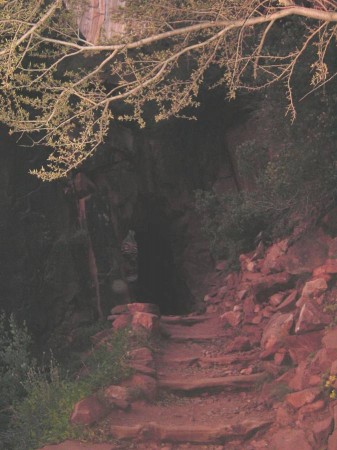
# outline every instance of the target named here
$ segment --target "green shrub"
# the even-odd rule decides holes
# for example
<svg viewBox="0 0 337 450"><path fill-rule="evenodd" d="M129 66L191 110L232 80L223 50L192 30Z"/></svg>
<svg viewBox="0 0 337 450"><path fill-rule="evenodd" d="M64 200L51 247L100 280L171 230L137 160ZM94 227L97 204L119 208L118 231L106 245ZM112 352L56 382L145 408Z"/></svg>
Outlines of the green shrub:
<svg viewBox="0 0 337 450"><path fill-rule="evenodd" d="M63 380L59 376L58 368L53 366L48 374L38 371L31 371L24 385L26 392L26 396L21 402L16 402L13 406L13 413L10 425L3 437L7 449L20 450L33 450L47 443L54 443L69 438L74 438L79 434L79 429L72 427L69 422L69 418L75 403L86 396L90 393L89 385L85 383Z"/></svg>
<svg viewBox="0 0 337 450"><path fill-rule="evenodd" d="M215 258L226 258L233 263L239 254L250 249L255 237L260 231L266 227L267 218L263 208L257 208L253 198L248 194L243 193L239 194L217 195L211 192L196 191L196 208L202 217L203 229L209 241L211 251Z"/></svg>
<svg viewBox="0 0 337 450"><path fill-rule="evenodd" d="M130 341L130 335L128 330L119 330L112 335L105 343L99 346L86 357L83 361L83 366L86 370L87 374L83 380L89 385L91 390L95 390L106 386L110 384L114 384L126 377L131 373L125 363L127 353L129 349Z"/></svg>
<svg viewBox="0 0 337 450"><path fill-rule="evenodd" d="M8 399L10 406L11 417L7 424L7 430L0 434L0 449L7 450L33 450L47 443L54 443L69 438L75 438L81 436L83 432L82 428L70 426L69 419L70 415L76 402L94 392L111 384L115 384L130 374L130 369L125 365L125 360L129 347L129 330L122 330L113 333L109 339L86 356L82 364L82 369L77 377L65 376L52 357L48 365L40 368L27 364L27 368L20 380L20 394ZM22 333L15 328L15 335Z"/></svg>
<svg viewBox="0 0 337 450"><path fill-rule="evenodd" d="M12 403L20 399L26 393L22 384L26 378L28 371L35 367L36 363L31 356L30 350L32 342L25 324L20 327L12 314L8 319L3 312L0 315L0 429L5 426L9 418L10 413L9 408Z"/></svg>
<svg viewBox="0 0 337 450"><path fill-rule="evenodd" d="M204 230L209 240L211 252L217 258L227 258L234 262L240 253L251 250L254 246L254 240L260 231L265 231L265 235L272 239L288 234L299 224L315 222L322 212L330 207L336 196L337 188L335 164L336 156L328 147L325 151L317 142L309 147L302 145L295 146L290 140L271 155L267 155L267 150L265 146L260 146L254 141L247 141L237 148L236 155L239 176L250 184L250 189L232 193L219 195L209 191L196 191L196 209L200 213Z"/></svg>

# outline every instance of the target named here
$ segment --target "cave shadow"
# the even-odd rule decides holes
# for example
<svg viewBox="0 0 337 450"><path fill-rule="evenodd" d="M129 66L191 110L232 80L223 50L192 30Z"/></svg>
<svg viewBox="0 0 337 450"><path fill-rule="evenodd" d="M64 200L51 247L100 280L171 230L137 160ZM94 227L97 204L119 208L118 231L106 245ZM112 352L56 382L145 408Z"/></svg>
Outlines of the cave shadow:
<svg viewBox="0 0 337 450"><path fill-rule="evenodd" d="M177 261L181 258L180 250L174 241L174 237L172 234L172 221L163 210L162 206L159 201L147 199L140 204L141 213L134 227L137 246L138 273L136 289L136 301L149 302L158 305L162 314L172 315L190 313L193 302L193 298L184 279L181 264Z"/></svg>

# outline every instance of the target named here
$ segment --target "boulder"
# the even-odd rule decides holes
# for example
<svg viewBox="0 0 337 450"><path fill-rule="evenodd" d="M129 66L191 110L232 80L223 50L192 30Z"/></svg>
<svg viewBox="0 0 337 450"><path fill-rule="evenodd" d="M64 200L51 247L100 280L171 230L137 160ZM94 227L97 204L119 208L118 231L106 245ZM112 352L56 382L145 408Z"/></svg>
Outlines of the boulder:
<svg viewBox="0 0 337 450"><path fill-rule="evenodd" d="M287 349L292 360L294 364L300 364L300 362L307 359L309 355L312 355L321 348L321 342L323 331L317 331L301 335L291 335L285 338L284 345Z"/></svg>
<svg viewBox="0 0 337 450"><path fill-rule="evenodd" d="M275 311L273 307L269 306L266 306L265 308L261 310L262 316L264 318L268 318L268 319L272 317L273 316Z"/></svg>
<svg viewBox="0 0 337 450"><path fill-rule="evenodd" d="M331 349L321 348L316 354L312 360L310 365L310 369L312 374L322 374L327 371L331 372L330 371L332 363L337 359L337 349Z"/></svg>
<svg viewBox="0 0 337 450"><path fill-rule="evenodd" d="M302 391L303 389L308 387L310 375L309 365L310 365L308 361L304 360L302 360L297 367L295 373L294 377L290 380L288 384L290 388L296 391Z"/></svg>
<svg viewBox="0 0 337 450"><path fill-rule="evenodd" d="M298 275L306 273L311 273L316 268L324 264L328 256L329 248L325 240L325 236L319 231L315 232L309 233L296 241L288 250L284 260L284 270L291 274Z"/></svg>
<svg viewBox="0 0 337 450"><path fill-rule="evenodd" d="M261 341L261 345L264 351L269 354L273 353L280 348L283 344L285 337L289 335L289 332L293 324L294 319L294 315L291 313L284 314L276 313L270 320L264 330Z"/></svg>
<svg viewBox="0 0 337 450"><path fill-rule="evenodd" d="M320 399L312 403L308 404L307 404L301 407L298 412L298 416L299 420L303 420L306 416L316 413L323 410L325 408L326 404L324 400Z"/></svg>
<svg viewBox="0 0 337 450"><path fill-rule="evenodd" d="M291 311L294 308L296 301L298 293L295 289L276 307L276 311L285 312Z"/></svg>
<svg viewBox="0 0 337 450"><path fill-rule="evenodd" d="M332 432L334 424L333 419L333 418L329 416L329 417L314 423L312 428L315 440L319 449L322 446L326 443L329 436Z"/></svg>
<svg viewBox="0 0 337 450"><path fill-rule="evenodd" d="M113 321L112 326L113 329L118 330L123 329L127 327L131 324L131 316L128 314L121 314L120 316Z"/></svg>
<svg viewBox="0 0 337 450"><path fill-rule="evenodd" d="M215 305L221 303L222 299L221 297L216 295L206 294L204 297L204 302L211 305Z"/></svg>
<svg viewBox="0 0 337 450"><path fill-rule="evenodd" d="M129 409L131 400L130 390L125 387L120 386L116 385L112 385L104 390L103 395L105 400L110 406L125 410Z"/></svg>
<svg viewBox="0 0 337 450"><path fill-rule="evenodd" d="M148 375L152 377L156 378L157 375L156 370L150 367L145 366L145 365L132 362L129 365L129 366L134 372L143 374Z"/></svg>
<svg viewBox="0 0 337 450"><path fill-rule="evenodd" d="M291 406L296 409L298 409L304 406L305 405L312 403L321 395L321 390L318 388L308 388L294 393L288 394L285 399L286 402Z"/></svg>
<svg viewBox="0 0 337 450"><path fill-rule="evenodd" d="M251 293L255 296L258 301L266 301L268 297L277 292L286 289L289 285L291 278L289 274L284 272L277 273L268 275L256 274L251 274L257 276L253 277L246 277L247 286L251 289Z"/></svg>
<svg viewBox="0 0 337 450"><path fill-rule="evenodd" d="M300 450L314 450L312 446L309 443L303 430L289 427L280 430L275 433L274 434L271 440L269 448L271 450L293 450L297 449Z"/></svg>
<svg viewBox="0 0 337 450"><path fill-rule="evenodd" d="M289 411L290 408L283 404L281 404L277 407L276 412L276 421L279 425L283 426L287 426L292 424L294 421L293 415Z"/></svg>
<svg viewBox="0 0 337 450"><path fill-rule="evenodd" d="M323 313L317 304L314 300L308 299L304 304L301 309L298 320L295 326L295 334L299 334L317 330L322 329L328 325L331 321L331 317L327 314Z"/></svg>
<svg viewBox="0 0 337 450"><path fill-rule="evenodd" d="M322 383L322 377L320 375L314 374L315 375L310 375L308 383L310 387L316 387L321 385Z"/></svg>
<svg viewBox="0 0 337 450"><path fill-rule="evenodd" d="M152 353L149 349L145 347L141 347L133 350L128 353L129 359L135 363L144 365L148 367L153 368L154 366L154 359Z"/></svg>
<svg viewBox="0 0 337 450"><path fill-rule="evenodd" d="M284 292L279 292L273 295L269 298L269 304L274 307L277 307L282 302L286 295L286 293Z"/></svg>
<svg viewBox="0 0 337 450"><path fill-rule="evenodd" d="M326 280L323 278L316 278L316 279L309 281L305 284L303 289L302 292L302 296L308 298L316 298L318 297L327 290L328 286Z"/></svg>
<svg viewBox="0 0 337 450"><path fill-rule="evenodd" d="M266 252L265 256L261 270L263 274L269 274L275 272L279 272L283 270L283 266L282 264L281 257L286 253L290 240L286 239L272 245Z"/></svg>
<svg viewBox="0 0 337 450"><path fill-rule="evenodd" d="M139 394L142 396L151 401L154 400L157 394L157 383L155 379L147 375L138 373L134 375L128 382L128 386L132 388L137 396Z"/></svg>
<svg viewBox="0 0 337 450"><path fill-rule="evenodd" d="M326 331L322 339L322 343L326 349L337 349L337 327L335 327L331 329Z"/></svg>
<svg viewBox="0 0 337 450"><path fill-rule="evenodd" d="M281 347L274 355L274 360L275 364L279 366L287 362L288 357L288 353L286 349L282 348Z"/></svg>
<svg viewBox="0 0 337 450"><path fill-rule="evenodd" d="M70 419L71 424L82 425L90 425L97 422L105 417L109 412L108 408L101 402L98 399L94 394L76 403L72 413Z"/></svg>
<svg viewBox="0 0 337 450"><path fill-rule="evenodd" d="M132 319L131 325L133 330L137 330L141 329L145 330L150 333L155 333L159 332L159 329L160 321L158 316L154 314L143 312L134 312Z"/></svg>
<svg viewBox="0 0 337 450"><path fill-rule="evenodd" d="M233 327L236 327L241 323L242 319L242 312L240 311L229 311L227 312L226 312L220 316L220 319L227 323Z"/></svg>
<svg viewBox="0 0 337 450"><path fill-rule="evenodd" d="M255 273L258 272L258 264L254 261L250 261L248 262L247 262L246 266L246 270L249 272Z"/></svg>
<svg viewBox="0 0 337 450"><path fill-rule="evenodd" d="M136 312L140 312L153 314L159 316L160 314L159 308L156 304L148 303L130 303L126 305L128 310L131 314L135 314Z"/></svg>
<svg viewBox="0 0 337 450"><path fill-rule="evenodd" d="M323 275L329 274L337 274L337 259L327 259L323 265L319 267L316 268L313 272L313 277L319 277Z"/></svg>

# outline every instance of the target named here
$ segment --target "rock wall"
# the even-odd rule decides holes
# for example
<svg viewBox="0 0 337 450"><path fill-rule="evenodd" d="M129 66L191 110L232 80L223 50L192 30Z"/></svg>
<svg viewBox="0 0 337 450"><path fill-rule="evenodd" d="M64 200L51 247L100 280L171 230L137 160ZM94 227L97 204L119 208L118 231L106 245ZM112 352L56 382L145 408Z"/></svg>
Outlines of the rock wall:
<svg viewBox="0 0 337 450"><path fill-rule="evenodd" d="M91 0L84 2L78 2L71 0L66 0L67 8L75 13L78 27L80 32L88 42L95 43L99 41L110 40L117 34L123 33L125 25L111 21L111 14L126 3L122 0Z"/></svg>
<svg viewBox="0 0 337 450"><path fill-rule="evenodd" d="M212 263L207 243L203 237L193 206L195 189L235 189L235 182L225 146L224 125L229 122L230 113L221 99L215 96L209 98L199 112L199 122L172 121L159 127L153 127L144 131L113 125L105 147L90 161L69 179L50 184L42 184L28 174L28 169L37 166L44 157L44 153L35 149L20 149L4 130L0 148L1 168L0 204L1 211L0 229L0 251L2 256L0 265L1 307L26 319L37 335L44 335L54 329L65 327L71 328L106 314L113 305L134 299L126 286L120 245L130 229L135 230L139 240L142 260L140 271L145 289L139 294L145 302L148 296L166 312L184 312L196 307L204 292L203 280Z"/></svg>

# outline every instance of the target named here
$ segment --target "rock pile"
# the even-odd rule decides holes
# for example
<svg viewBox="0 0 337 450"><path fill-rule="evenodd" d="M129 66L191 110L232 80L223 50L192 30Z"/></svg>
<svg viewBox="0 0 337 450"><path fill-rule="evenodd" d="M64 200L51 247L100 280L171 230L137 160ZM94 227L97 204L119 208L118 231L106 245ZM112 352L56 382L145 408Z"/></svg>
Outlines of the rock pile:
<svg viewBox="0 0 337 450"><path fill-rule="evenodd" d="M252 450L267 448L274 450L337 450L337 286L337 240L319 230L292 243L288 240L282 240L265 249L261 242L255 251L240 257L241 269L239 273L227 273L225 262L217 264L216 269L209 279L210 290L205 297L206 312L202 315L194 314L186 316L160 316L157 305L136 303L114 307L109 317L113 330L125 327L155 337L165 333L166 339L161 344L161 350L155 354L145 347L133 350L129 355L129 364L134 370L133 375L118 386L110 386L104 390L103 397L93 396L83 400L76 405L71 419L73 423L91 424L108 414L109 431L116 440L135 442L139 450L163 448L167 449ZM158 392L170 399L167 405L158 399Z"/></svg>
<svg viewBox="0 0 337 450"><path fill-rule="evenodd" d="M331 432L337 427L336 382L334 378L332 383L326 381L337 372L337 305L336 301L337 287L337 238L330 237L321 230L317 230L310 235L301 238L291 245L288 239L276 243L265 250L261 244L254 252L240 256L241 269L239 273L226 274L220 270L214 273L211 281L212 289L204 298L207 313L218 314L226 327L248 348L256 347L259 351L258 358L250 364L253 372L258 362L276 379L271 383L274 387L283 385L291 392L276 407L276 421L269 433L275 434L271 440L266 433L267 442L276 450L295 448L337 450L337 432ZM269 396L267 388L264 395Z"/></svg>
<svg viewBox="0 0 337 450"><path fill-rule="evenodd" d="M160 314L158 306L150 303L130 303L123 305L119 305L112 308L111 313L108 317L108 320L112 322L112 328L115 330L122 329L128 327L135 331L142 330L150 335L155 334L159 332Z"/></svg>
<svg viewBox="0 0 337 450"><path fill-rule="evenodd" d="M131 407L132 403L140 398L146 399L150 401L156 397L157 389L157 378L153 352L146 347L138 347L129 352L127 356L127 364L132 370L133 375L120 385L112 385L104 389L104 391L90 396L78 402L75 406L70 418L71 424L82 425L92 425L108 415L114 409L128 411ZM113 330L117 330L128 327L134 332L140 332L148 337L159 334L159 310L156 305L148 303L132 303L125 305L118 305L111 310L111 314L108 318L112 323ZM92 337L93 342L97 345L102 344L111 334L110 330L105 330Z"/></svg>

